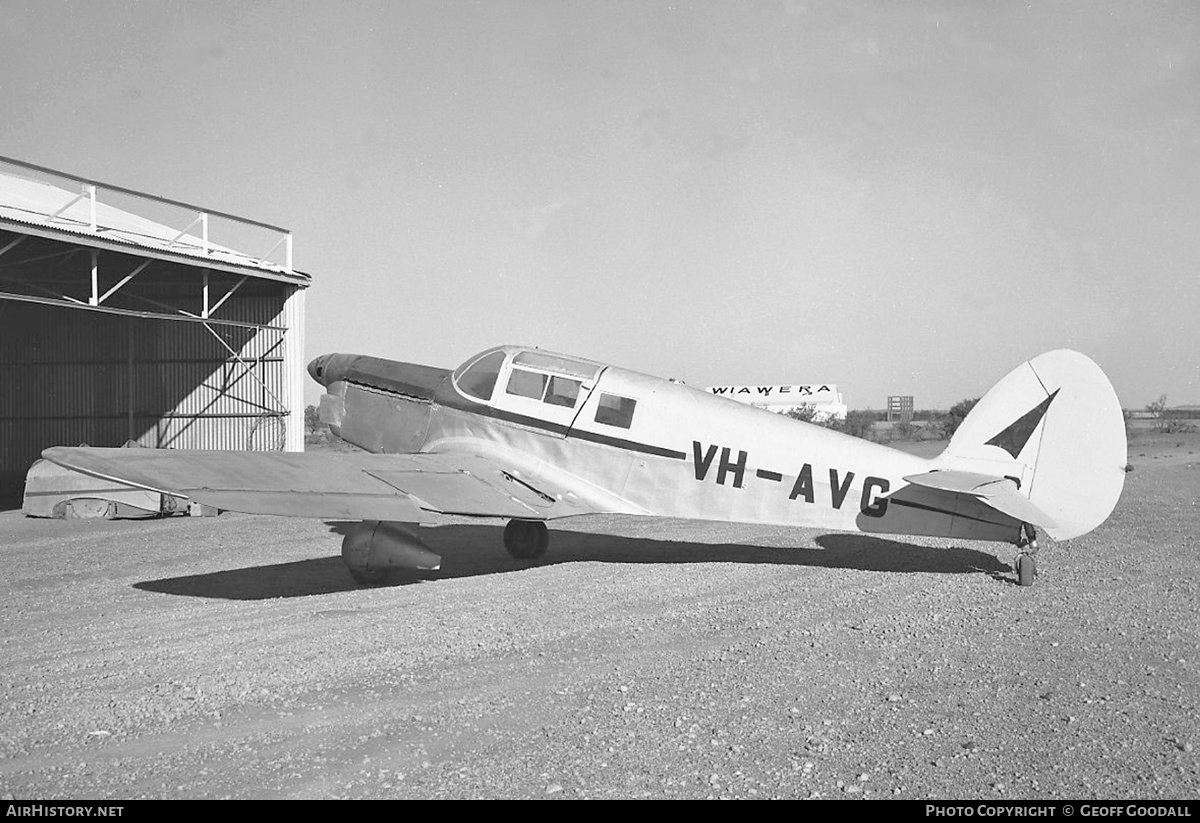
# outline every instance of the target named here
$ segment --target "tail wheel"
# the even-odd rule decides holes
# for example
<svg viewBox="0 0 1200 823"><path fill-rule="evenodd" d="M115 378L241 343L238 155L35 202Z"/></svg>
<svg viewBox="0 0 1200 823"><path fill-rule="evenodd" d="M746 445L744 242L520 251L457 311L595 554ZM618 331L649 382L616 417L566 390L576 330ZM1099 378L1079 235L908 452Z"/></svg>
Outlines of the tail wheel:
<svg viewBox="0 0 1200 823"><path fill-rule="evenodd" d="M509 554L515 558L522 559L534 559L544 554L548 546L549 540L548 530L544 522L524 520L511 520L506 526L504 532L504 545Z"/></svg>
<svg viewBox="0 0 1200 823"><path fill-rule="evenodd" d="M1023 587L1032 586L1037 573L1036 566L1036 560L1032 554L1024 553L1017 556L1016 565L1016 569L1019 585Z"/></svg>
<svg viewBox="0 0 1200 823"><path fill-rule="evenodd" d="M1023 550L1017 557L1014 565L1019 585L1024 587L1032 586L1037 575L1036 560L1035 555L1038 549L1036 528L1028 523L1022 523L1019 538L1017 543L1018 547Z"/></svg>

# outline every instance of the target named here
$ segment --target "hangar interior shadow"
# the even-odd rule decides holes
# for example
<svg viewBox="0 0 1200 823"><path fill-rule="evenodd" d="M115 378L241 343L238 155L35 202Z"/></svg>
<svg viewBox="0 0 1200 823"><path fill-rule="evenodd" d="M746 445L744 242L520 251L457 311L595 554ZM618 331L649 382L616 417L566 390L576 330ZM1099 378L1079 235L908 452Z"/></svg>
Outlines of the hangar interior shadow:
<svg viewBox="0 0 1200 823"><path fill-rule="evenodd" d="M0 484L0 508L21 508L26 473L47 445L121 446L131 439L147 446L166 447L213 441L247 442L251 425L262 415L278 412L230 352L251 360L261 356L257 369L277 384L282 382L280 335L260 335L259 328L215 322L207 324L107 313L0 298ZM0 263L0 292L45 300L47 295L76 293L84 298L90 285L90 256L84 251L50 239L30 238L21 247L25 256ZM196 315L204 309L200 269L157 260L104 302L105 308L171 314L170 307ZM250 278L233 294L239 278L215 270L208 275L211 294L229 296L220 314L247 323L270 323L282 304L279 285ZM119 275L135 270L141 257L108 252L102 257L106 274L99 287L108 288ZM0 247L17 235L0 230Z"/></svg>
<svg viewBox="0 0 1200 823"><path fill-rule="evenodd" d="M833 533L817 536L816 546L780 547L730 544L701 544L567 531L551 530L551 545L545 556L535 561L514 560L503 548L502 525L446 525L419 530L429 548L443 557L442 569L430 572L395 571L389 586L404 586L434 581L505 573L540 567L586 562L621 564L665 564L730 563L837 568L894 573L986 574L999 581L1014 584L1009 566L990 553L964 547L935 548L866 535ZM239 600L305 597L359 589L338 554L328 557L139 582L133 587L146 591L183 596ZM344 535L357 522L327 522L331 535Z"/></svg>

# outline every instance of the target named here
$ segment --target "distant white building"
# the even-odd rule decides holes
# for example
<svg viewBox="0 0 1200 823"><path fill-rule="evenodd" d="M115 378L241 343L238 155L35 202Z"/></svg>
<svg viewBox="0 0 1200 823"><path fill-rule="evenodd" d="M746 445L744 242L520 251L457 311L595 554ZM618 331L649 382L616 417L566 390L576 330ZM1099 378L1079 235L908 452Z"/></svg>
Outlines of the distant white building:
<svg viewBox="0 0 1200 823"><path fill-rule="evenodd" d="M835 384L802 384L792 385L716 386L707 388L710 393L778 413L785 413L793 409L808 406L814 408L814 420L844 419L848 410Z"/></svg>

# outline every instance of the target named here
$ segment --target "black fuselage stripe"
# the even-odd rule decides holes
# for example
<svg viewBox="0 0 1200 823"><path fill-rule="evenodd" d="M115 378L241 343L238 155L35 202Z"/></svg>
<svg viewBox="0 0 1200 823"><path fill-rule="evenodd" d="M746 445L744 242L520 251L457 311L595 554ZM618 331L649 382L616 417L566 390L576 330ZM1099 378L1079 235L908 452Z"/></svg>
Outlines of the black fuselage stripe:
<svg viewBox="0 0 1200 823"><path fill-rule="evenodd" d="M571 429L568 434L569 438L581 439L628 450L674 459L683 460L688 456L684 452L601 434L578 429Z"/></svg>

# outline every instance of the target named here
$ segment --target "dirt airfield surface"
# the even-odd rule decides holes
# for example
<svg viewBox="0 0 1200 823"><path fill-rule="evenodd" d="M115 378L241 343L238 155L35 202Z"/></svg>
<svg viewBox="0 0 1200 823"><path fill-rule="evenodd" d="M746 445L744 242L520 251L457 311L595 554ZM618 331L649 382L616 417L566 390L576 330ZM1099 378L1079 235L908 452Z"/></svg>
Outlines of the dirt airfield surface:
<svg viewBox="0 0 1200 823"><path fill-rule="evenodd" d="M536 565L511 560L501 547L502 522L446 518L421 534L444 559L443 571L387 588L355 587L338 556L343 523L235 515L143 521L43 521L0 512L4 566L0 658L0 795L7 799L258 798L684 798L1193 799L1200 795L1200 564L1200 436L1134 439L1124 497L1106 525L1079 540L1043 546L1036 586L1015 586L1011 547L934 539L876 537L794 529L610 517L571 520L552 525L550 553Z"/></svg>

